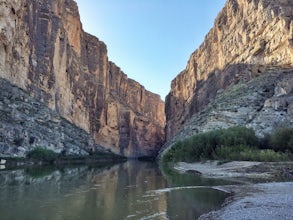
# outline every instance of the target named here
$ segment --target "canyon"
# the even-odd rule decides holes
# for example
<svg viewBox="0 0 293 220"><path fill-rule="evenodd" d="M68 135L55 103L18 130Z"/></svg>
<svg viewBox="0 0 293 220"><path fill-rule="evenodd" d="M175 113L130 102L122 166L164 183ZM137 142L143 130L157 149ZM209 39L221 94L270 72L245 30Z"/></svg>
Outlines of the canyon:
<svg viewBox="0 0 293 220"><path fill-rule="evenodd" d="M128 77L121 69L108 59L106 45L97 38L83 31L76 2L72 0L40 1L28 0L22 1L12 0L6 1L0 0L0 75L3 80L2 84L11 84L16 86L33 98L34 102L43 107L39 109L41 111L47 107L46 111L49 119L63 118L59 120L72 125L69 130L75 130L74 134L79 134L75 127L80 129L82 139L77 135L70 135L69 139L64 138L63 132L58 133L59 138L42 138L39 131L27 129L28 119L30 124L38 125L36 114L21 120L17 119L20 112L15 109L21 109L22 104L14 102L7 97L5 103L4 92L12 86L1 87L1 115L7 115L6 120L1 117L0 136L0 154L11 156L22 156L28 151L36 147L47 147L57 152L64 151L68 154L79 152L75 148L81 148L80 152L87 153L101 148L126 157L155 156L164 141L164 130L165 124L164 103L159 96L148 91L141 85ZM18 93L16 102L22 99L29 100L24 93ZM55 124L55 133L63 129L59 122ZM43 134L52 133L52 129L45 129L49 126L44 126ZM15 88L9 92L19 92ZM87 141L84 141L85 137L89 137ZM22 103L28 108L27 103Z"/></svg>
<svg viewBox="0 0 293 220"><path fill-rule="evenodd" d="M35 1L0 0L0 73L1 78L0 119L0 155L22 156L35 147L46 146L56 152L64 151L68 154L87 154L93 151L104 150L128 157L156 156L164 144L163 149L180 140L202 132L239 125L253 128L260 137L280 127L293 127L293 12L291 0L228 0L216 19L213 27L206 36L204 41L196 51L192 53L185 69L171 82L171 90L164 103L159 96L146 90L142 85L131 79L115 64L108 59L106 45L96 37L84 32L81 24L77 6L73 0ZM35 128L41 128L42 132Z"/></svg>
<svg viewBox="0 0 293 220"><path fill-rule="evenodd" d="M160 164L132 160L114 165L105 159L105 155L112 157L119 155L129 158L160 157L177 142L203 132L236 126L252 128L260 139L278 128L293 128L293 13L292 0L228 0L199 48L191 54L186 67L171 83L171 90L164 103L158 95L148 91L139 83L131 79L114 63L109 60L105 43L84 31L80 19L77 5L74 0L0 0L0 153L1 215L9 219L42 217L55 218L114 219L128 218L149 219L157 218L180 219L198 218L203 219L235 219L249 216L253 219L266 218L292 218L292 184L284 181L293 181L292 162L236 162L226 163L227 160L195 163L191 164L180 162L171 168L163 159ZM86 161L81 159L80 165L28 166L10 169L7 163L13 161L19 165L33 164L34 160L27 160L29 152L39 147L51 150L67 158L90 158L96 153L103 158L99 162L86 165ZM194 155L185 145L183 150L186 154ZM219 211L202 214L221 207ZM263 181L275 181L272 183L258 183ZM208 143L201 147L206 151ZM283 155L290 154L287 148Z"/></svg>

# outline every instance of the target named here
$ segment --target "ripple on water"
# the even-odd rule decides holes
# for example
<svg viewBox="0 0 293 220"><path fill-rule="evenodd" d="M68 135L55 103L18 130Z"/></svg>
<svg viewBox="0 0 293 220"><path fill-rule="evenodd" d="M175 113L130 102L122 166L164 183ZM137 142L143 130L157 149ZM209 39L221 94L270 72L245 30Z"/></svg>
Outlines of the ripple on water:
<svg viewBox="0 0 293 220"><path fill-rule="evenodd" d="M167 217L167 213L165 212L159 212L161 213L156 213L152 215L148 216L146 216L139 219L142 220L146 220L153 219L164 220L168 220L169 218Z"/></svg>

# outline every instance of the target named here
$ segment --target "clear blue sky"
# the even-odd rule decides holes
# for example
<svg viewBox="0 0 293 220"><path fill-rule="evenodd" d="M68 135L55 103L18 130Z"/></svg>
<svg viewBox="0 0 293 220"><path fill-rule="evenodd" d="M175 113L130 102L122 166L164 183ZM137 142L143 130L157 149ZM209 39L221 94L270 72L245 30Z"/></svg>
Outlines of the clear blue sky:
<svg viewBox="0 0 293 220"><path fill-rule="evenodd" d="M190 55L203 41L205 36L213 25L214 20L225 4L225 0L75 0L78 4L82 23L85 31L97 37L106 43L108 50L108 54L109 60L113 61L118 66L131 78L139 82L147 89L160 95L163 100L170 90L171 80L185 68Z"/></svg>

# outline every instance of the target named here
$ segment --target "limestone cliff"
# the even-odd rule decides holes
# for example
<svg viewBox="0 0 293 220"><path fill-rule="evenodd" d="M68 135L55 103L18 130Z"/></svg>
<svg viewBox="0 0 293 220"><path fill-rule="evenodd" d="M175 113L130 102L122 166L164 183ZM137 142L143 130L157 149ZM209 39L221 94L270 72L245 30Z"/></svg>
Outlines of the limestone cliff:
<svg viewBox="0 0 293 220"><path fill-rule="evenodd" d="M186 68L172 81L171 90L166 99L166 137L168 141L189 136L202 131L242 124L255 128L260 135L273 129L273 127L285 125L293 126L292 103L292 85L293 53L293 12L291 0L227 0L226 5L216 18L214 26L207 35L201 46L191 55ZM269 85L263 85L261 80L249 89L239 90L238 85L246 85L253 79L259 79L266 74L266 81ZM233 96L226 89L233 91L233 85L239 96ZM271 117L263 117L267 111L272 111ZM219 98L221 94L229 100L224 101ZM266 127L268 120L270 125ZM282 95L278 90L283 91ZM276 107L280 104L280 108Z"/></svg>
<svg viewBox="0 0 293 220"><path fill-rule="evenodd" d="M165 124L164 105L159 96L148 91L138 83L130 79L113 63L109 62L107 55L107 49L105 44L95 37L83 31L76 3L72 0L44 0L40 1L30 0L19 1L15 0L0 0L0 76L26 91L33 97L41 101L50 108L72 123L91 134L97 144L116 153L130 157L149 156L156 154L164 140L164 128Z"/></svg>
<svg viewBox="0 0 293 220"><path fill-rule="evenodd" d="M89 151L93 148L100 151L104 150L96 145L92 137L86 132L70 123L55 112L39 101L31 97L24 91L15 86L11 85L7 80L0 79L0 156L11 156L24 157L27 152L37 147L45 147L59 153L70 155L74 154L81 155L87 155Z"/></svg>

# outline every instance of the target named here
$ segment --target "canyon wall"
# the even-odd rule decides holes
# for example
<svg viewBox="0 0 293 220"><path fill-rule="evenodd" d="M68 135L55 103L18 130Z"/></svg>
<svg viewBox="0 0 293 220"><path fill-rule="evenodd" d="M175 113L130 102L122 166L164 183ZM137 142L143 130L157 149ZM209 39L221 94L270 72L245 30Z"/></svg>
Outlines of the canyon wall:
<svg viewBox="0 0 293 220"><path fill-rule="evenodd" d="M167 141L190 136L199 132L241 124L245 126L253 125L257 114L261 114L271 110L275 112L270 118L260 117L264 120L271 120L271 126L282 126L282 122L293 127L292 102L292 85L293 53L293 12L291 0L227 0L226 4L215 20L214 27L210 30L201 46L191 55L186 68L172 81L171 90L166 99L165 109L167 122L166 129L166 137ZM269 84L265 86L260 82L249 89L242 90L243 95L252 94L244 99L225 93L226 89L230 88L234 85L245 85L252 80L268 73L276 78L266 79ZM273 127L254 126L260 135L266 131L270 131ZM230 100L221 102L221 111L226 114L219 113L220 109L214 107L220 103L218 98L221 94ZM246 105L247 109L239 115L233 113L241 110L242 105ZM234 103L228 107L235 97L240 102ZM241 120L244 116L248 120ZM261 98L257 96L259 91ZM258 120L258 124L264 123ZM283 106L279 108L275 106Z"/></svg>
<svg viewBox="0 0 293 220"><path fill-rule="evenodd" d="M26 157L26 153L37 147L45 147L57 153L61 153L67 155L88 155L91 149L96 149L97 152L105 152L105 150L96 144L90 134L70 123L56 112L50 109L43 103L31 97L24 91L17 87L12 85L9 81L0 78L0 156Z"/></svg>
<svg viewBox="0 0 293 220"><path fill-rule="evenodd" d="M101 146L115 153L129 157L148 156L155 155L164 141L164 130L165 122L164 105L159 96L148 91L140 84L130 79L113 63L108 60L106 45L97 38L83 31L76 3L72 0L36 0L26 0L22 1L14 0L0 0L0 76L27 92L31 96L40 101L67 120L90 134L94 139L97 146Z"/></svg>

